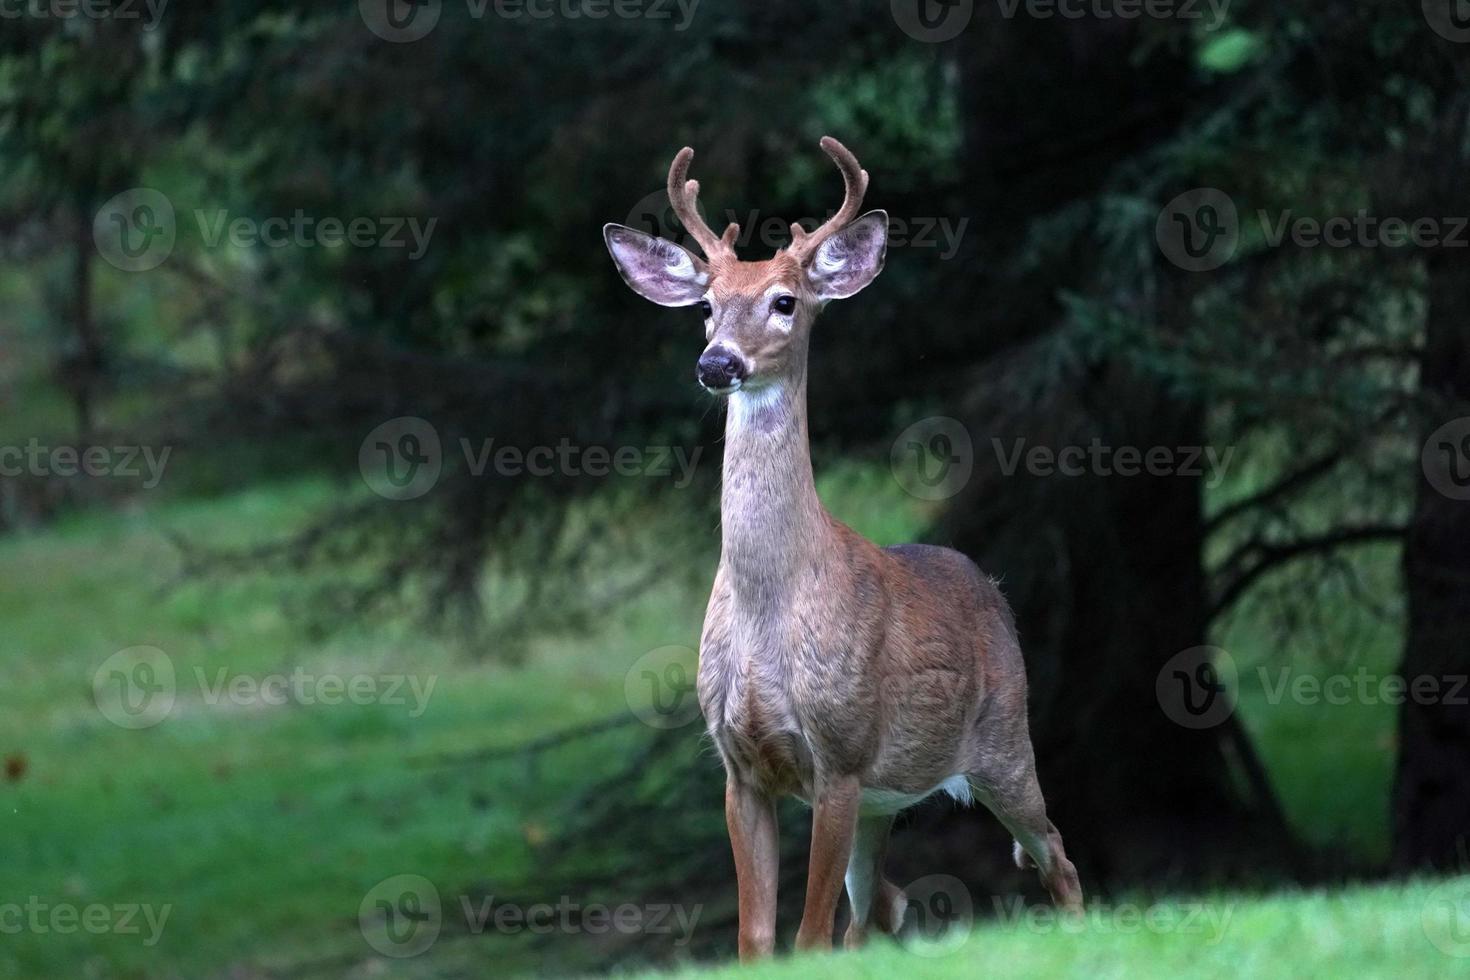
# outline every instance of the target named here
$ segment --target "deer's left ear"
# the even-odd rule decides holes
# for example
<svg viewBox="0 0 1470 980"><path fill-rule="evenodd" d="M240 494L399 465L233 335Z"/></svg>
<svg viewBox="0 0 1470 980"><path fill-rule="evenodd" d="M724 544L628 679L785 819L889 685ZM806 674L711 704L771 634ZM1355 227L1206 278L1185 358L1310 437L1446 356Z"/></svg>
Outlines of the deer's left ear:
<svg viewBox="0 0 1470 980"><path fill-rule="evenodd" d="M824 300L845 298L854 295L870 283L882 270L886 255L888 216L884 210L874 210L860 216L829 237L818 246L808 264L807 275L819 298Z"/></svg>
<svg viewBox="0 0 1470 980"><path fill-rule="evenodd" d="M705 262L675 243L616 223L604 225L605 242L622 278L638 294L660 305L674 307L691 305L699 301L708 289L709 273Z"/></svg>

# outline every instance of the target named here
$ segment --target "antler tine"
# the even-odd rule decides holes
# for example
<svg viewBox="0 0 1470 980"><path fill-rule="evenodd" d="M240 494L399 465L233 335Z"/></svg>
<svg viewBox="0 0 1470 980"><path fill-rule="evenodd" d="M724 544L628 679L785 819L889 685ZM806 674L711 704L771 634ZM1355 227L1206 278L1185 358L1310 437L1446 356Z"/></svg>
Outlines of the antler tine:
<svg viewBox="0 0 1470 980"><path fill-rule="evenodd" d="M822 148L838 167L844 179L845 194L843 203L837 212L816 230L808 234L798 223L791 226L792 241L787 250L800 260L804 260L828 237L839 230L856 217L866 191L869 178L867 172L861 168L856 158L841 142L830 136L824 136L820 142Z"/></svg>
<svg viewBox="0 0 1470 980"><path fill-rule="evenodd" d="M693 154L693 149L687 146L679 151L671 165L668 178L668 197L675 213L710 261L727 256L733 256L733 243L739 232L738 225L732 223L725 230L723 237L715 235L698 211L697 204L699 185L698 180L686 179Z"/></svg>

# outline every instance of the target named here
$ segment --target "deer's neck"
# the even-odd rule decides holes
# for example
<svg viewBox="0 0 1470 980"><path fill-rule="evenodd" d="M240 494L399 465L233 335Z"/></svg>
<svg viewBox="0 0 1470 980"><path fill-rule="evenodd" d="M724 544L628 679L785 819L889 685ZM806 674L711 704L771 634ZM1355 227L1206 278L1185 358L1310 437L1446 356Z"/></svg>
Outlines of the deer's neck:
<svg viewBox="0 0 1470 980"><path fill-rule="evenodd" d="M802 377L732 394L727 414L721 507L723 557L737 595L752 599L779 597L792 577L818 559L832 530L816 493L810 457L806 412L806 382Z"/></svg>

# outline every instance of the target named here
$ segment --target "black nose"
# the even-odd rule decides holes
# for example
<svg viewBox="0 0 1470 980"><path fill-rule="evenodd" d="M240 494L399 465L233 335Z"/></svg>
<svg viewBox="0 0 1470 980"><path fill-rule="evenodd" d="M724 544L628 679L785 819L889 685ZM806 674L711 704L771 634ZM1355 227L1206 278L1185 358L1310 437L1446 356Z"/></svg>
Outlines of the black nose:
<svg viewBox="0 0 1470 980"><path fill-rule="evenodd" d="M743 381L746 375L742 360L736 355L723 347L714 347L705 351L697 363L697 378L703 386L713 389L725 389L739 381Z"/></svg>

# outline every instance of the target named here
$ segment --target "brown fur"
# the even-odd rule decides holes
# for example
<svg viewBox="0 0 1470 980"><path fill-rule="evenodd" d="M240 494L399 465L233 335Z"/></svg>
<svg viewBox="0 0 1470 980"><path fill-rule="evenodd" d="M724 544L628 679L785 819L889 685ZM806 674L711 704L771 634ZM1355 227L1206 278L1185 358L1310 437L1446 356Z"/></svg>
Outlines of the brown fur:
<svg viewBox="0 0 1470 980"><path fill-rule="evenodd" d="M809 455L806 415L806 355L814 305L803 284L792 282L792 293L804 298L791 334L771 332L753 303L771 282L788 282L789 267L774 261L719 265L710 284L719 308L709 341L730 341L753 362L752 377L782 390L770 405L739 425L733 406L727 425L722 497L722 552L703 630L698 681L700 702L735 793L762 799L794 794L816 805L819 824L825 787L840 784L918 795L961 773L1035 858L1060 905L1075 906L1081 893L1054 829L1046 820L1027 730L1025 673L1009 609L996 585L959 552L917 544L881 550L831 516L816 497ZM802 930L813 941L833 924L825 905L817 906L818 924ZM849 811L842 808L837 840L845 839Z"/></svg>
<svg viewBox="0 0 1470 980"><path fill-rule="evenodd" d="M829 515L816 495L808 447L807 365L810 331L826 295L851 296L882 269L883 225L857 219L846 242L841 225L855 214L868 178L841 144L827 138L822 145L843 170L847 193L840 216L767 261L743 262L705 226L697 232L710 261L695 260L711 305L706 341L740 354L747 374L728 411L721 505L722 552L704 622L698 676L699 702L727 772L726 811L739 882L741 959L770 953L774 946L776 885L775 798L794 794L812 804L814 822L806 904L796 943L801 949L829 947L845 869L854 906L847 944L860 944L870 925L890 934L901 926L903 894L880 873L894 806L879 797L917 798L958 775L1007 827L1036 865L1056 903L1072 911L1081 907L1081 885L1047 816L1035 772L1027 721L1026 677L1011 613L996 584L957 551L918 544L880 549ZM670 196L691 222L697 185L685 179L691 150L684 150L671 168ZM797 300L793 317L775 316L768 291L774 286ZM825 271L818 250L833 238L836 260ZM849 279L834 287L832 268Z"/></svg>

